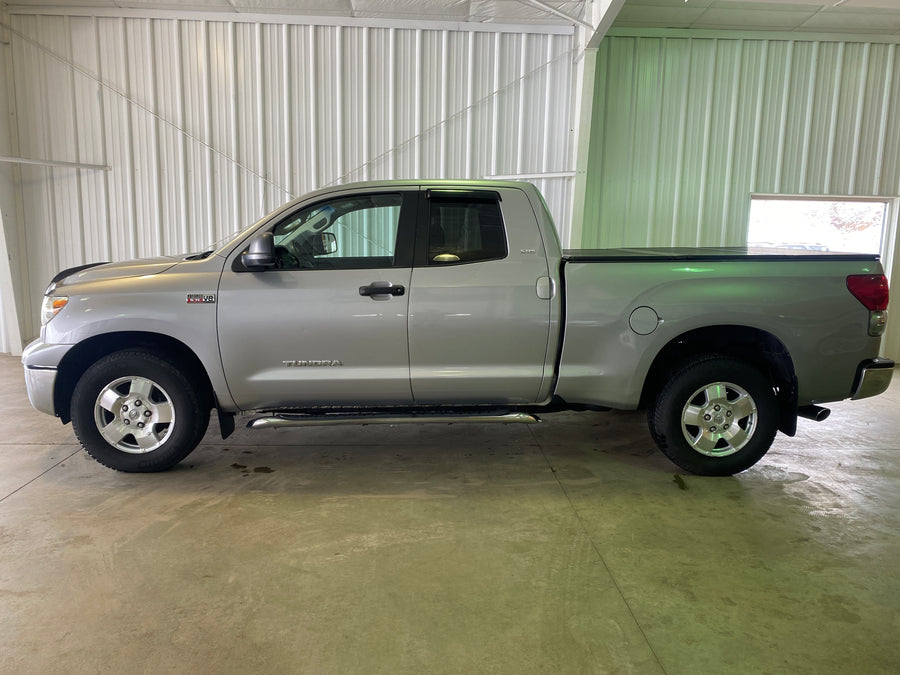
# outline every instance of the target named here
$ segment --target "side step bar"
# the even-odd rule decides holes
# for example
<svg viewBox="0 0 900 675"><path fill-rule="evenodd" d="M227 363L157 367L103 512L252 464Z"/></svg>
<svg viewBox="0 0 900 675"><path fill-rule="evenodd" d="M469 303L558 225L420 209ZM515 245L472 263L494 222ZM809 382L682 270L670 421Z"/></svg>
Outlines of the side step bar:
<svg viewBox="0 0 900 675"><path fill-rule="evenodd" d="M413 414L368 414L336 413L319 415L303 414L281 414L258 418L250 421L247 426L254 429L269 428L309 427L316 426L345 425L443 423L516 423L533 424L542 421L536 415L524 413L488 414L482 415L470 413L460 414L451 413L438 415L430 414L417 415Z"/></svg>

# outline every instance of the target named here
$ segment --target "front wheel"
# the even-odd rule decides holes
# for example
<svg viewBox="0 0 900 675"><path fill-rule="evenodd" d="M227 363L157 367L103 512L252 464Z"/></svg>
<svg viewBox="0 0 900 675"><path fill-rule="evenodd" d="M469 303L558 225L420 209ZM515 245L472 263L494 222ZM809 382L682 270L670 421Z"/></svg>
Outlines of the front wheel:
<svg viewBox="0 0 900 675"><path fill-rule="evenodd" d="M707 356L689 361L673 374L667 385L663 388L649 412L648 419L652 436L664 454L680 467L694 474L712 476L732 475L753 466L769 449L777 432L778 411L774 387L759 371L745 362L729 358Z"/></svg>
<svg viewBox="0 0 900 675"><path fill-rule="evenodd" d="M154 472L169 469L187 456L201 440L208 425L210 411L202 402L202 398L183 372L167 361L149 352L135 351L121 351L106 356L89 367L76 384L72 399L72 422L75 433L85 450L100 463L115 470L127 472Z"/></svg>

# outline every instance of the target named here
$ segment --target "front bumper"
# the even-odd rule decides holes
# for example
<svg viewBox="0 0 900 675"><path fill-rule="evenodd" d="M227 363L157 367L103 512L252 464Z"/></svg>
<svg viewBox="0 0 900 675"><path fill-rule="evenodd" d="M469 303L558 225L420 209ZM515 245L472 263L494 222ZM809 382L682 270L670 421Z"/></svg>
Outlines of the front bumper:
<svg viewBox="0 0 900 675"><path fill-rule="evenodd" d="M22 361L24 368L26 386L29 400L35 409L50 415L56 415L55 402L55 391L58 372L58 366L66 352L71 349L71 345L48 345L43 343L38 339L27 346L23 352Z"/></svg>
<svg viewBox="0 0 900 675"><path fill-rule="evenodd" d="M58 371L55 367L31 367L25 366L25 380L29 400L34 408L49 415L56 415L54 400L55 385Z"/></svg>
<svg viewBox="0 0 900 675"><path fill-rule="evenodd" d="M885 392L891 383L895 364L891 359L875 358L861 362L858 367L851 398L855 400L875 396Z"/></svg>

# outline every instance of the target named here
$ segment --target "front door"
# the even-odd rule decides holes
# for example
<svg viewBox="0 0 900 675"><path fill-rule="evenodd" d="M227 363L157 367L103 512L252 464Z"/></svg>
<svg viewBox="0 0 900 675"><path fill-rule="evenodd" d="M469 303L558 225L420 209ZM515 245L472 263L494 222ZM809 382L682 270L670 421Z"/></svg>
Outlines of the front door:
<svg viewBox="0 0 900 675"><path fill-rule="evenodd" d="M412 403L409 375L407 321L416 192L374 190L320 200L287 215L270 229L274 237L277 266L263 271L247 271L240 263L240 250L233 253L225 267L218 294L218 330L222 361L230 392L242 410L351 405L402 405Z"/></svg>

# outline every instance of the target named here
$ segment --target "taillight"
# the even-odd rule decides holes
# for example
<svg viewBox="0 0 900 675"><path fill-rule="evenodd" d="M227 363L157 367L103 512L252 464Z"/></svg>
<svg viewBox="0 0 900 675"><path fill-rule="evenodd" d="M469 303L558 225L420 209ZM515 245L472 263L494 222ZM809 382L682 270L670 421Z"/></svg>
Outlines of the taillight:
<svg viewBox="0 0 900 675"><path fill-rule="evenodd" d="M882 311L887 308L889 297L888 281L884 274L877 275L849 275L846 280L849 291L870 311Z"/></svg>

